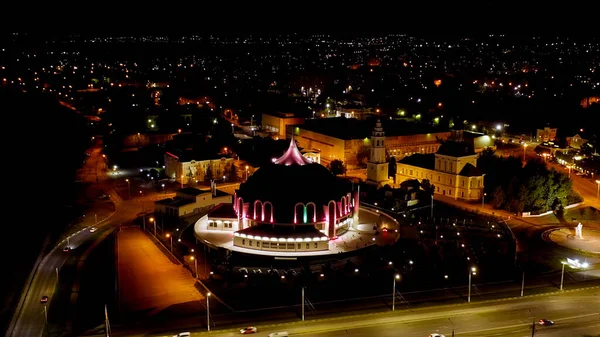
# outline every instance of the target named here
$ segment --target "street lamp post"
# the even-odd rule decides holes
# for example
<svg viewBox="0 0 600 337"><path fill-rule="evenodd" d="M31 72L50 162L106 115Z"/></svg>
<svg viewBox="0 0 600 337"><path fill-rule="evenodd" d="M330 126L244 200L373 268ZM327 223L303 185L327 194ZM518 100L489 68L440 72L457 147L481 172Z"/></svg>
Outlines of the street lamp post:
<svg viewBox="0 0 600 337"><path fill-rule="evenodd" d="M246 178L245 176L246 181L248 178L248 171L249 167L247 164L245 167Z"/></svg>
<svg viewBox="0 0 600 337"><path fill-rule="evenodd" d="M487 194L488 193L483 193L482 198L482 209L484 209L484 199Z"/></svg>
<svg viewBox="0 0 600 337"><path fill-rule="evenodd" d="M207 330L210 331L210 310L209 301L211 294L209 291L207 294Z"/></svg>
<svg viewBox="0 0 600 337"><path fill-rule="evenodd" d="M395 274L394 276L393 283L392 301L392 311L395 311L395 307L396 291L396 281L400 279L400 275L399 274Z"/></svg>
<svg viewBox="0 0 600 337"><path fill-rule="evenodd" d="M302 287L302 294L301 317L302 321L306 320L305 319L305 287Z"/></svg>
<svg viewBox="0 0 600 337"><path fill-rule="evenodd" d="M154 221L155 219L151 217L149 220L150 222L154 224L154 235L156 238L156 221Z"/></svg>
<svg viewBox="0 0 600 337"><path fill-rule="evenodd" d="M471 285L472 275L476 275L476 269L477 268L473 267L469 270L468 285L468 301L470 304L471 300Z"/></svg>
<svg viewBox="0 0 600 337"><path fill-rule="evenodd" d="M535 335L535 317L532 313L530 309L527 310L529 311L531 316L532 316L532 337L536 336Z"/></svg>
<svg viewBox="0 0 600 337"><path fill-rule="evenodd" d="M128 196L130 200L131 198L131 191L130 180L128 179L126 179L126 181L128 185Z"/></svg>
<svg viewBox="0 0 600 337"><path fill-rule="evenodd" d="M561 281L560 286L560 290L563 290L564 274L566 262L562 261L564 262L561 262L562 264Z"/></svg>
<svg viewBox="0 0 600 337"><path fill-rule="evenodd" d="M525 273L523 270L522 275L522 283L521 292L520 296L522 297L524 296L524 292L525 278Z"/></svg>
<svg viewBox="0 0 600 337"><path fill-rule="evenodd" d="M170 250L172 254L173 251L173 247L172 249L173 243L173 239L171 234L169 232L168 234L167 232L166 237L170 239Z"/></svg>
<svg viewBox="0 0 600 337"><path fill-rule="evenodd" d="M597 199L600 199L600 180L596 180L597 186Z"/></svg>
<svg viewBox="0 0 600 337"><path fill-rule="evenodd" d="M526 149L527 145L525 142L523 145L524 152L523 153L523 161L526 162Z"/></svg>
<svg viewBox="0 0 600 337"><path fill-rule="evenodd" d="M448 319L450 322L452 326L452 335L450 336L455 337L455 330L454 325L451 319L449 317Z"/></svg>
<svg viewBox="0 0 600 337"><path fill-rule="evenodd" d="M181 188L184 188L184 176L182 173L181 178Z"/></svg>

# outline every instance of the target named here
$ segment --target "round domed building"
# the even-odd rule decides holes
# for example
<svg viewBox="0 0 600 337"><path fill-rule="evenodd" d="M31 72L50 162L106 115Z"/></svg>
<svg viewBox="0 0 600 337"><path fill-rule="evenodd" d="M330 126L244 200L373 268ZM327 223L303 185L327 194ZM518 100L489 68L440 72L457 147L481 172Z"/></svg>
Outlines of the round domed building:
<svg viewBox="0 0 600 337"><path fill-rule="evenodd" d="M259 250L293 252L321 251L329 249L329 240L345 233L351 225L358 223L358 211L359 207L358 192L352 191L351 185L339 179L322 165L313 162L303 156L292 139L288 149L282 156L271 163L260 168L243 183L235 193L233 203L233 209L237 217L238 230L234 232L233 246Z"/></svg>

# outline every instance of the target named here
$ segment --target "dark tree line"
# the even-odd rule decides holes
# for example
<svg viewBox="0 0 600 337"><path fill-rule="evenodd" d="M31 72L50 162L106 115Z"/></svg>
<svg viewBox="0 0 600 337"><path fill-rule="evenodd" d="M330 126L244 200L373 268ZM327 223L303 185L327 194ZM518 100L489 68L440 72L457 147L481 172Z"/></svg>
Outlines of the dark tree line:
<svg viewBox="0 0 600 337"><path fill-rule="evenodd" d="M547 168L544 162L538 159L531 160L523 167L520 159L512 156L507 158L496 156L493 150L488 149L482 152L478 160L478 166L485 174L485 191L489 197L491 205L495 208L517 213L526 212L543 212L554 210L561 212L568 205L583 200L577 193L572 190L572 182L566 174Z"/></svg>

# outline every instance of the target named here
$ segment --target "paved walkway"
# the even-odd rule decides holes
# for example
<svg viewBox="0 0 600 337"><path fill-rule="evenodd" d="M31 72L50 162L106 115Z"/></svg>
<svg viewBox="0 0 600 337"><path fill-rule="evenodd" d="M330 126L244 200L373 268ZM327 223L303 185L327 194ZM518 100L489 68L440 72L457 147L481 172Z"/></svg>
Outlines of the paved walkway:
<svg viewBox="0 0 600 337"><path fill-rule="evenodd" d="M203 297L194 286L195 280L191 274L180 265L175 264L169 260L161 250L137 227L123 228L118 235L118 266L119 296L124 310L131 312L146 310L152 310L156 312L175 304L201 300Z"/></svg>

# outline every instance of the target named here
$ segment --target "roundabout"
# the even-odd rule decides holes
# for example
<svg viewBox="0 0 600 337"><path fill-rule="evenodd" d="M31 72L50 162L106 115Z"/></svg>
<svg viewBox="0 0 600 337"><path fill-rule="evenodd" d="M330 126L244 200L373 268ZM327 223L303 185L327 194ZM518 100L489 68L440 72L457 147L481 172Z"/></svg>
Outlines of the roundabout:
<svg viewBox="0 0 600 337"><path fill-rule="evenodd" d="M548 231L545 235L548 241L565 248L584 253L594 254L600 256L600 230L595 228L583 227L582 226L580 236L577 232L577 227L560 227Z"/></svg>

